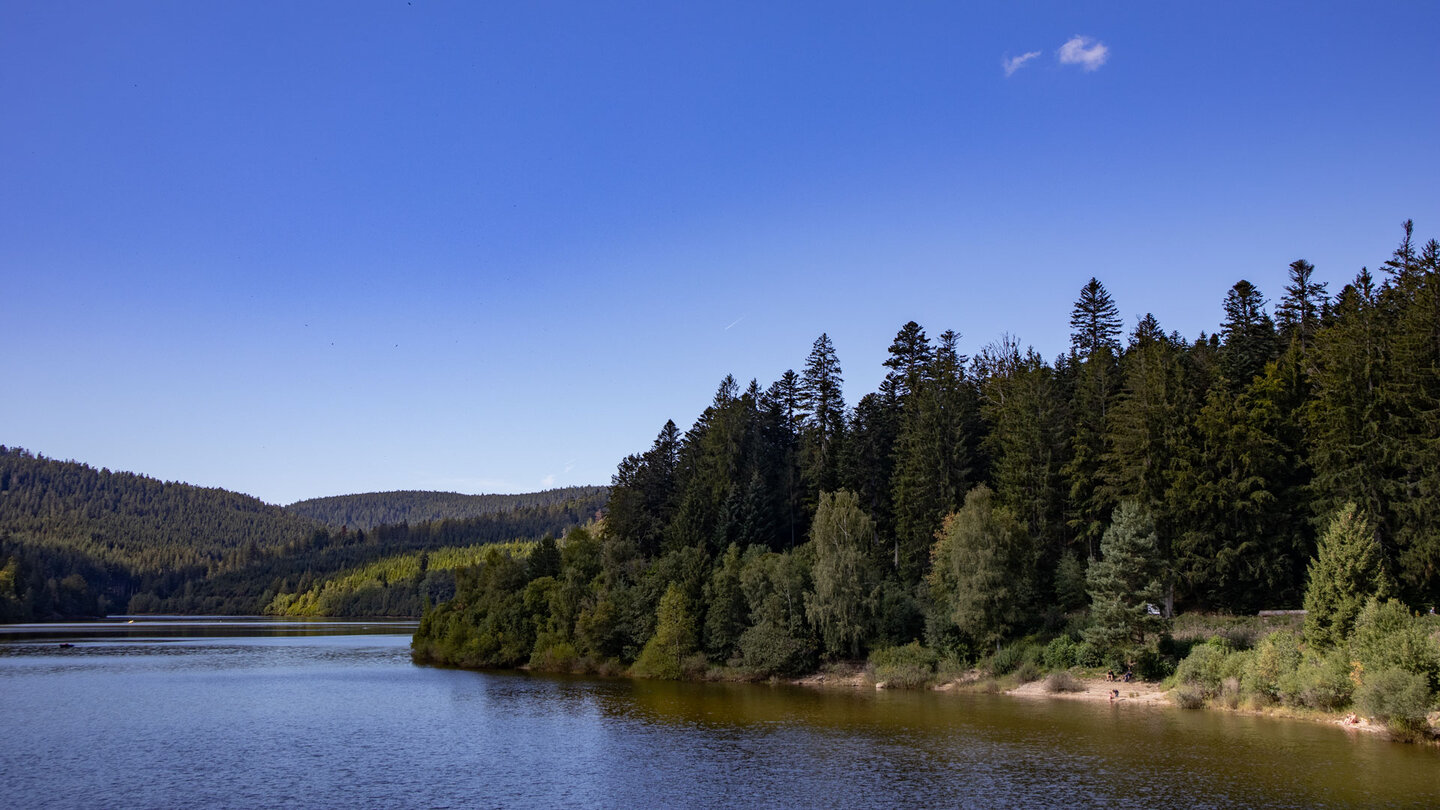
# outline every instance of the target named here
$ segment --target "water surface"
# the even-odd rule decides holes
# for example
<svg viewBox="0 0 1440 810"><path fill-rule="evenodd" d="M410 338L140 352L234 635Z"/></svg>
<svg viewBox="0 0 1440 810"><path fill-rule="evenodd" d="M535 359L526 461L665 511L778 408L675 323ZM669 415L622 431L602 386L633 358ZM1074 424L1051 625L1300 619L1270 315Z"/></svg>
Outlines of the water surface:
<svg viewBox="0 0 1440 810"><path fill-rule="evenodd" d="M1170 807L1440 806L1440 754L1310 723L1210 713L970 694L835 692L762 685L684 684L467 672L414 666L408 659L409 624L211 620L210 625L184 622L7 628L0 632L0 769L7 806L24 807L873 807L877 806Z"/></svg>

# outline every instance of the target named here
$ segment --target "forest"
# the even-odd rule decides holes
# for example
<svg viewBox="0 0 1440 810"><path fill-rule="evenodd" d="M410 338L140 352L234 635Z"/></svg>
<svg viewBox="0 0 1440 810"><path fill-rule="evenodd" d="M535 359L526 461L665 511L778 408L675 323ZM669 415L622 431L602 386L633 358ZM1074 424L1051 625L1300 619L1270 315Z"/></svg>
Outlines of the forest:
<svg viewBox="0 0 1440 810"><path fill-rule="evenodd" d="M473 495L448 492L416 491L395 491L334 496L300 501L284 507L287 511L336 527L367 530L384 525L412 524L425 522L479 517L530 508L544 508L571 501L581 501L603 496L605 488L598 486L577 486L552 489L534 493Z"/></svg>
<svg viewBox="0 0 1440 810"><path fill-rule="evenodd" d="M801 673L827 661L907 649L922 660L1001 658L1019 638L1062 640L1085 659L1171 672L1184 651L1168 645L1168 629L1178 613L1252 614L1259 609L1291 609L1343 603L1338 631L1309 634L1317 651L1348 636L1366 598L1395 599L1401 613L1440 602L1440 249L1433 239L1419 246L1408 221L1393 255L1333 293L1304 259L1291 263L1274 306L1250 280L1236 281L1219 304L1224 316L1215 332L1186 339L1147 314L1125 332L1119 306L1097 278L1081 284L1069 318L1071 345L1051 361L1007 335L967 357L954 330L932 337L916 322L901 325L890 347L881 388L846 403L840 358L828 335L820 335L802 366L767 385L726 376L688 431L666 422L650 447L619 462L604 520L521 557L493 553L459 578L457 597L427 613L413 643L416 660L475 666L528 666L674 677L725 668L757 677ZM1317 595L1319 538L1345 517L1374 564L1328 601Z"/></svg>
<svg viewBox="0 0 1440 810"><path fill-rule="evenodd" d="M270 609L280 613L297 601L334 612L329 615L367 615L366 608L384 608L387 615L419 616L427 596L433 601L453 594L452 568L476 558L475 545L538 539L593 520L605 502L606 490L593 487L493 498L437 493L430 508L439 510L437 519L357 530L323 523L245 495L51 459L19 448L0 447L0 621L96 616L117 612L144 612L254 614ZM492 507L469 517L454 517L439 508L445 503L463 507L470 496ZM355 497L375 510L386 510L384 493ZM396 567L423 570L415 581L387 576ZM372 578L355 577L356 572L393 557L391 567L372 568ZM332 577L350 584L330 585Z"/></svg>

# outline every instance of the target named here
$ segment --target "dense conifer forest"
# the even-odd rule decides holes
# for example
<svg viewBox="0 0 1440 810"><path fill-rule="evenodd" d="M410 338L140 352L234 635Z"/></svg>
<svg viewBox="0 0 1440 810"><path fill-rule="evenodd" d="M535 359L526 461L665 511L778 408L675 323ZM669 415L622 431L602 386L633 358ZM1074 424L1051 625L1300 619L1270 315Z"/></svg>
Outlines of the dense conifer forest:
<svg viewBox="0 0 1440 810"><path fill-rule="evenodd" d="M333 615L368 615L366 607L383 607L386 615L420 615L426 597L437 600L453 592L452 568L477 556L473 549L457 558L455 549L555 535L593 519L606 500L604 488L578 488L494 499L490 513L362 529L334 528L248 496L50 459L20 449L0 447L0 621L67 616L95 616L113 612L258 613L268 608L280 612L308 592L323 590L332 576L349 577L350 588L330 588L325 599L304 602L331 610ZM382 566L371 580L353 578L353 571L393 557L404 570L421 569L414 582L387 577ZM384 508L381 499L366 495L374 509ZM442 551L432 566L426 554Z"/></svg>
<svg viewBox="0 0 1440 810"><path fill-rule="evenodd" d="M1408 221L1393 256L1332 291L1303 259L1290 263L1273 303L1251 280L1237 281L1216 308L1224 314L1215 332L1186 339L1149 314L1125 328L1120 306L1097 278L1078 285L1067 352L1048 359L1006 335L967 357L954 330L933 335L912 321L894 335L881 388L846 403L839 351L823 333L799 368L769 383L723 377L709 405L686 431L667 421L650 447L619 462L604 522L519 558L495 552L461 578L457 598L427 613L414 642L416 659L466 665L621 671L667 678L724 670L754 677L800 673L826 661L908 649L919 661L1004 659L1017 639L1053 639L1060 659L1171 672L1180 656L1168 634L1178 612L1249 614L1263 608L1300 608L1315 596L1317 538L1345 514L1361 514L1376 573L1346 590L1351 619L1370 596L1421 609L1440 603L1440 250L1434 240L1419 245ZM1335 640L1313 636L1315 655Z"/></svg>
<svg viewBox="0 0 1440 810"><path fill-rule="evenodd" d="M534 493L471 495L449 492L395 491L336 496L299 501L284 507L288 511L337 528L344 527L367 530L378 526L470 518L532 508L543 508L572 501L580 501L603 497L605 486L578 486L552 489Z"/></svg>

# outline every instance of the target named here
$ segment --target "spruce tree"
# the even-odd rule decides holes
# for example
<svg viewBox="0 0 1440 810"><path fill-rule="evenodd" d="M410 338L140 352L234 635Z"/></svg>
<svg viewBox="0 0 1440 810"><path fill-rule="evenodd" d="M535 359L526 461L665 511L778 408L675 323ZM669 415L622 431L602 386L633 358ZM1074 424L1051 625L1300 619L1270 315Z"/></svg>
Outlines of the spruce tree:
<svg viewBox="0 0 1440 810"><path fill-rule="evenodd" d="M1308 643L1321 647L1330 647L1344 643L1367 600L1374 598L1387 599L1392 590L1372 523L1354 503L1346 503L1336 511L1318 542L1316 557L1311 562L1304 606L1306 611L1304 634Z"/></svg>
<svg viewBox="0 0 1440 810"><path fill-rule="evenodd" d="M1092 625L1084 631L1085 640L1110 653L1124 655L1145 642L1148 637L1165 631L1169 624L1159 613L1157 607L1162 595L1159 548L1151 520L1134 501L1125 501L1115 510L1112 524L1105 530L1100 543L1101 559L1092 561L1087 572L1087 583L1090 596Z"/></svg>

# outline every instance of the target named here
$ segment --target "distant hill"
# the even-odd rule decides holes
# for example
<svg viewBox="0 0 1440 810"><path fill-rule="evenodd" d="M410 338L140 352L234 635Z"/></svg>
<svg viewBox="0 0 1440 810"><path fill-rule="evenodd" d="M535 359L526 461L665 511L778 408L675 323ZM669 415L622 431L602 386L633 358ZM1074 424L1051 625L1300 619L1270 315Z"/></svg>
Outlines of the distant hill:
<svg viewBox="0 0 1440 810"><path fill-rule="evenodd" d="M246 495L55 460L22 449L0 446L0 622L125 612L258 613L289 593L296 599L340 574L389 558L501 542L536 540L590 522L604 505L608 492L604 487L581 487L517 496L468 496L445 493L389 493L321 499L304 504L334 502L338 524L304 514L305 509L274 506ZM453 589L453 573L438 566L442 556L421 583L385 582L379 599L374 592L310 602L354 614L374 605L414 615L426 598L437 599ZM468 516L439 510L444 503L484 511ZM401 516L393 525L374 525L385 514Z"/></svg>
<svg viewBox="0 0 1440 810"><path fill-rule="evenodd" d="M113 472L72 461L57 461L19 449L0 446L0 619L23 615L88 615L124 609L131 595L140 592L167 593L188 581L242 565L250 559L308 541L315 533L326 531L322 524L248 496L224 490L167 482L128 472Z"/></svg>
<svg viewBox="0 0 1440 810"><path fill-rule="evenodd" d="M472 495L449 492L407 491L380 492L318 498L300 501L285 507L287 511L337 528L368 529L382 525L406 524L451 519L464 519L524 509L543 508L573 501L590 501L598 498L602 507L609 487L597 486L576 486L531 493Z"/></svg>

